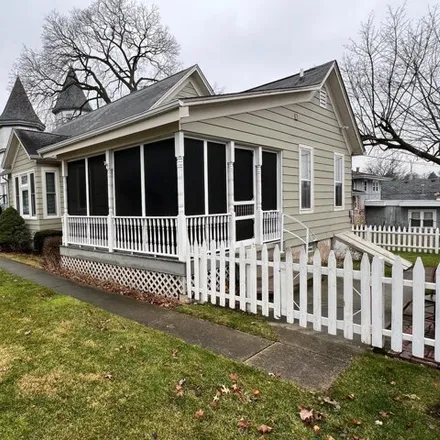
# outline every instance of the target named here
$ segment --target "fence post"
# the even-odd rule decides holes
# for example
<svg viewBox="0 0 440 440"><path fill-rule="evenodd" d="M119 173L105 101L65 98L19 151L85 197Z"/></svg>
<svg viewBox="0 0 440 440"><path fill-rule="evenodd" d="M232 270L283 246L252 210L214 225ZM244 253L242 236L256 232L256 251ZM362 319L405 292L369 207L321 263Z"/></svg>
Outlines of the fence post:
<svg viewBox="0 0 440 440"><path fill-rule="evenodd" d="M400 257L397 257L392 268L392 287L391 298L392 302L391 319L391 349L396 352L402 352L403 313L403 270Z"/></svg>
<svg viewBox="0 0 440 440"><path fill-rule="evenodd" d="M262 283L262 312L263 316L269 316L269 288L268 265L268 253L267 246L268 245L264 244L262 250L262 257L261 261L262 261L261 269ZM276 294L274 290L274 296ZM275 316L275 310L274 313Z"/></svg>
<svg viewBox="0 0 440 440"><path fill-rule="evenodd" d="M300 280L299 284L300 304L300 326L307 327L307 302L308 304L307 297L307 253L303 245L300 252L300 276L299 274Z"/></svg>
<svg viewBox="0 0 440 440"><path fill-rule="evenodd" d="M372 242L372 235L371 226L367 226L366 229L366 240L370 242Z"/></svg>
<svg viewBox="0 0 440 440"><path fill-rule="evenodd" d="M292 253L289 247L286 252L285 277L284 275L285 286L284 290L285 294L286 308L286 319L288 323L294 323L294 301L293 278L293 258Z"/></svg>
<svg viewBox="0 0 440 440"><path fill-rule="evenodd" d="M435 253L438 254L439 252L439 228L436 228L435 231Z"/></svg>
<svg viewBox="0 0 440 440"><path fill-rule="evenodd" d="M437 306L435 308L435 343L434 358L436 362L440 362L440 307L437 302ZM436 272L436 291L435 289L436 296L436 300L439 301L440 297L440 264L438 264Z"/></svg>
<svg viewBox="0 0 440 440"><path fill-rule="evenodd" d="M418 257L413 269L413 301L412 308L413 312L412 347L412 355L423 359L424 356L424 345L425 323L425 270L420 257Z"/></svg>
<svg viewBox="0 0 440 440"><path fill-rule="evenodd" d="M275 246L273 257L273 290L274 312L274 319L281 319L281 299L280 276L280 249L278 245Z"/></svg>
<svg viewBox="0 0 440 440"><path fill-rule="evenodd" d="M373 257L372 270L372 345L379 348L383 348L383 325L384 316L383 303L384 305L383 296L383 272L384 266L383 259L377 256Z"/></svg>
<svg viewBox="0 0 440 440"><path fill-rule="evenodd" d="M229 306L231 309L235 309L236 305L236 261L235 246L235 242L230 242L229 257L229 290L228 294L229 296Z"/></svg>
<svg viewBox="0 0 440 440"><path fill-rule="evenodd" d="M328 263L328 333L333 335L337 335L337 285L336 264L336 260L335 255L332 249L329 254Z"/></svg>
<svg viewBox="0 0 440 440"><path fill-rule="evenodd" d="M344 276L343 280L344 284L344 288L343 292L344 298L344 337L348 339L353 339L353 264L351 254L350 252L347 252L344 259L344 268L343 266Z"/></svg>
<svg viewBox="0 0 440 440"><path fill-rule="evenodd" d="M239 254L239 292L240 306L240 310L246 311L246 272L245 249L243 244L241 244Z"/></svg>
<svg viewBox="0 0 440 440"><path fill-rule="evenodd" d="M369 258L367 254L363 254L361 262L361 280L360 284L361 292L361 342L367 344L371 344L371 300L370 277L370 263Z"/></svg>
<svg viewBox="0 0 440 440"><path fill-rule="evenodd" d="M316 249L313 258L313 315L314 313L313 327L315 331L321 331L322 305L322 294L321 283L322 285L321 257L319 249Z"/></svg>

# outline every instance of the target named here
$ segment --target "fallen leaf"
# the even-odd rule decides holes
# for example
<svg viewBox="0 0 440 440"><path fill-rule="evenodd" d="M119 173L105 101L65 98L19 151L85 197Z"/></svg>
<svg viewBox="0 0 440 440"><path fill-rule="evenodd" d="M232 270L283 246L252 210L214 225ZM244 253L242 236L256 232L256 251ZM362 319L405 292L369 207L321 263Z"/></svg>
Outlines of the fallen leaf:
<svg viewBox="0 0 440 440"><path fill-rule="evenodd" d="M230 393L230 389L227 387L223 385L222 385L220 390L222 394L226 394L225 395Z"/></svg>
<svg viewBox="0 0 440 440"><path fill-rule="evenodd" d="M352 422L353 424L358 426L362 424L362 420L361 420L357 418L353 419Z"/></svg>
<svg viewBox="0 0 440 440"><path fill-rule="evenodd" d="M219 403L217 399L217 401L214 400L210 402L210 407L213 409L217 409L219 407Z"/></svg>
<svg viewBox="0 0 440 440"><path fill-rule="evenodd" d="M331 435L327 436L326 440L334 440L336 439L332 436Z"/></svg>
<svg viewBox="0 0 440 440"><path fill-rule="evenodd" d="M383 421L379 420L375 420L375 424L379 426L382 426L383 425Z"/></svg>
<svg viewBox="0 0 440 440"><path fill-rule="evenodd" d="M176 390L175 393L177 397L182 397L184 395L184 391L182 385L178 384L176 384L175 389Z"/></svg>
<svg viewBox="0 0 440 440"><path fill-rule="evenodd" d="M420 398L415 394L403 394L403 397L405 397L411 400L420 400Z"/></svg>
<svg viewBox="0 0 440 440"><path fill-rule="evenodd" d="M318 425L314 425L313 427L313 431L315 432L319 432L320 428Z"/></svg>
<svg viewBox="0 0 440 440"><path fill-rule="evenodd" d="M302 421L306 422L313 419L313 410L308 410L307 408L303 407L302 407L299 414Z"/></svg>
<svg viewBox="0 0 440 440"><path fill-rule="evenodd" d="M339 410L341 408L339 403L336 401L328 397L324 397L322 401L332 406L337 410Z"/></svg>
<svg viewBox="0 0 440 440"><path fill-rule="evenodd" d="M178 385L183 386L185 383L186 382L186 378L183 378L178 381Z"/></svg>
<svg viewBox="0 0 440 440"><path fill-rule="evenodd" d="M264 425L260 425L257 429L260 434L267 434L272 432L273 430L273 428L269 426L262 424Z"/></svg>
<svg viewBox="0 0 440 440"><path fill-rule="evenodd" d="M177 357L178 353L178 351L179 350L176 349L172 350L172 356L173 358L177 358L178 356Z"/></svg>
<svg viewBox="0 0 440 440"><path fill-rule="evenodd" d="M388 418L393 415L395 415L391 412L387 411L380 411L379 414L380 417L384 418Z"/></svg>
<svg viewBox="0 0 440 440"><path fill-rule="evenodd" d="M237 373L230 373L229 376L232 382L236 382L234 383L238 382L238 379L239 377Z"/></svg>
<svg viewBox="0 0 440 440"><path fill-rule="evenodd" d="M241 393L242 389L241 387L240 387L235 383L232 384L232 389L234 393Z"/></svg>
<svg viewBox="0 0 440 440"><path fill-rule="evenodd" d="M105 379L111 380L113 379L113 375L109 373L105 373L104 376Z"/></svg>
<svg viewBox="0 0 440 440"><path fill-rule="evenodd" d="M354 394L350 394L346 397L350 400L353 401L355 399L355 395Z"/></svg>
<svg viewBox="0 0 440 440"><path fill-rule="evenodd" d="M194 413L195 418L199 419L204 417L204 413L203 409L199 408L195 413L195 415Z"/></svg>
<svg viewBox="0 0 440 440"><path fill-rule="evenodd" d="M250 422L244 418L242 417L237 423L238 428L242 430L247 430L250 426Z"/></svg>
<svg viewBox="0 0 440 440"><path fill-rule="evenodd" d="M391 381L390 384L394 386L396 385L396 382L395 381Z"/></svg>
<svg viewBox="0 0 440 440"><path fill-rule="evenodd" d="M194 393L196 397L200 397L202 394L202 390L201 386L197 386L194 391Z"/></svg>
<svg viewBox="0 0 440 440"><path fill-rule="evenodd" d="M24 334L26 336L30 335L31 334L31 330L26 330Z"/></svg>
<svg viewBox="0 0 440 440"><path fill-rule="evenodd" d="M261 396L261 394L260 390L256 389L253 389L252 391L252 395L257 398Z"/></svg>

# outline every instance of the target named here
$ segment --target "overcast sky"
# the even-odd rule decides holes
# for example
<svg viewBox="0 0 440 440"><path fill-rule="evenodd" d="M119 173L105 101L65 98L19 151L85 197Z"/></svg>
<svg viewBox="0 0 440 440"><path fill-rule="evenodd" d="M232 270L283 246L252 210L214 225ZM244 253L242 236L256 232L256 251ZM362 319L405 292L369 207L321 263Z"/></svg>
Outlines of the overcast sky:
<svg viewBox="0 0 440 440"><path fill-rule="evenodd" d="M181 59L184 66L198 63L211 83L216 83L230 93L244 89L298 72L300 68L306 69L333 59L341 60L344 50L344 46L350 38L356 38L360 23L365 20L372 10L379 18L384 16L388 4L395 6L401 4L403 0L331 0L157 0L156 4L160 7L163 23L168 25L181 45ZM85 7L91 0L14 0L7 3L7 13L0 14L0 112L8 97L7 87L12 66L23 45L38 47L43 18L53 9L66 13L73 7ZM415 17L425 13L428 6L440 2L431 0L407 0L408 14Z"/></svg>

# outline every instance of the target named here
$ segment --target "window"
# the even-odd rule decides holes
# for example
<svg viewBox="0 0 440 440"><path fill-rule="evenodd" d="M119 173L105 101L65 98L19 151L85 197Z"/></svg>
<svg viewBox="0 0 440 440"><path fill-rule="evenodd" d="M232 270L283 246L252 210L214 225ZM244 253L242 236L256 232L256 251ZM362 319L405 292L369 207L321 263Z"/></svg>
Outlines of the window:
<svg viewBox="0 0 440 440"><path fill-rule="evenodd" d="M54 171L44 171L44 177L43 175L45 188L44 198L45 196L44 205L44 216L58 216L57 201L57 187L56 183L57 179L57 173L54 169Z"/></svg>
<svg viewBox="0 0 440 440"><path fill-rule="evenodd" d="M377 181L373 181L372 184L372 188L373 192L379 192L379 182Z"/></svg>
<svg viewBox="0 0 440 440"><path fill-rule="evenodd" d="M305 211L311 211L313 207L313 167L312 150L310 147L300 146L300 210Z"/></svg>
<svg viewBox="0 0 440 440"><path fill-rule="evenodd" d="M343 155L335 154L334 159L334 204L335 208L343 208L343 193L344 165L344 159Z"/></svg>
<svg viewBox="0 0 440 440"><path fill-rule="evenodd" d="M319 93L319 98L320 106L324 108L327 108L327 104L328 98L327 93L325 89L321 89Z"/></svg>
<svg viewBox="0 0 440 440"><path fill-rule="evenodd" d="M68 213L71 215L87 215L87 206L85 168L85 160L76 160L78 161L68 162L67 193L68 191Z"/></svg>
<svg viewBox="0 0 440 440"><path fill-rule="evenodd" d="M368 189L368 184L367 180L364 180L364 191L366 192Z"/></svg>
<svg viewBox="0 0 440 440"><path fill-rule="evenodd" d="M409 210L409 227L436 227L436 212L433 210Z"/></svg>
<svg viewBox="0 0 440 440"><path fill-rule="evenodd" d="M14 180L15 184L14 186L15 192L15 206L20 215L27 218L36 216L35 182L34 173L30 172L31 173L21 174L20 176L16 176Z"/></svg>

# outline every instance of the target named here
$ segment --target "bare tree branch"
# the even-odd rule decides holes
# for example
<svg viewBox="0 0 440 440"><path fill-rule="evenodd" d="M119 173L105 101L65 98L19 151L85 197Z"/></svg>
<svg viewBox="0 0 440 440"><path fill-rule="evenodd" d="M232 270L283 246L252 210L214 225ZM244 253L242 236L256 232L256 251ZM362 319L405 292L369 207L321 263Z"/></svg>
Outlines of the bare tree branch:
<svg viewBox="0 0 440 440"><path fill-rule="evenodd" d="M89 101L99 106L144 87L174 73L181 66L178 60L180 48L176 40L167 27L162 24L158 8L154 5L149 6L141 0L95 0L90 6L84 9L75 8L67 16L54 11L46 16L41 35L42 47L36 50L24 46L21 54L14 67L14 74L19 74L31 99L40 113L46 113L54 106L57 95L61 91L69 68L73 66L78 76L77 84L85 93Z"/></svg>
<svg viewBox="0 0 440 440"><path fill-rule="evenodd" d="M425 16L417 20L409 20L406 16L405 5L396 9L389 8L387 18L377 26L374 16L370 16L366 23L362 24L358 39L349 42L342 69L347 81L348 90L365 146L380 146L383 150L404 151L430 162L440 164L440 15L437 7L428 11Z"/></svg>

